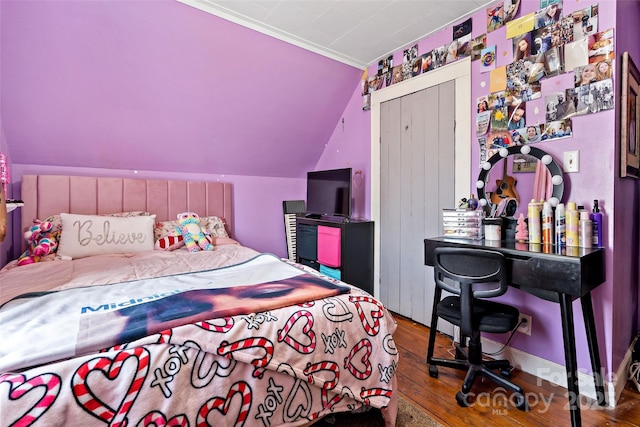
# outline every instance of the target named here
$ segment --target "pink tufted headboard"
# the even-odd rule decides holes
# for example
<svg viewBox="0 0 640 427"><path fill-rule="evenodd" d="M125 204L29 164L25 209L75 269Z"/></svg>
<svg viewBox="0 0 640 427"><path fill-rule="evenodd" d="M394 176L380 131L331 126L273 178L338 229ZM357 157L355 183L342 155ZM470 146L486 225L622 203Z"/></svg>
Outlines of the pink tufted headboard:
<svg viewBox="0 0 640 427"><path fill-rule="evenodd" d="M26 230L31 225L34 218L44 219L51 215L62 213L91 214L101 214L131 211L147 211L156 215L156 221L174 220L178 213L186 211L196 212L201 216L218 216L226 220L228 232L233 236L233 216L231 183L207 182L96 177L40 175L23 175L21 186L21 197L24 202L21 212L22 230Z"/></svg>

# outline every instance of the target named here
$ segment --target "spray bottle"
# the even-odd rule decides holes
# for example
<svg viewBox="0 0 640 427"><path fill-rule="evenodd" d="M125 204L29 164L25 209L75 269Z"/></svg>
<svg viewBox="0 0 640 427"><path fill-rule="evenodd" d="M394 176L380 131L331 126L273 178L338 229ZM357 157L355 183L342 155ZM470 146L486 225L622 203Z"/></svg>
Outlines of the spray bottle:
<svg viewBox="0 0 640 427"><path fill-rule="evenodd" d="M566 228L565 207L563 203L559 203L556 208L555 225L555 239L556 245L561 246L566 245Z"/></svg>
<svg viewBox="0 0 640 427"><path fill-rule="evenodd" d="M528 211L529 243L541 243L541 214L536 201L533 198L528 205Z"/></svg>
<svg viewBox="0 0 640 427"><path fill-rule="evenodd" d="M544 202L542 212L542 240L543 244L548 245L554 244L553 221L553 212L549 202Z"/></svg>
<svg viewBox="0 0 640 427"><path fill-rule="evenodd" d="M579 214L577 208L576 202L567 202L566 219L566 242L567 246L575 247L579 247L579 235L578 231L579 225Z"/></svg>
<svg viewBox="0 0 640 427"><path fill-rule="evenodd" d="M592 222L593 240L593 247L602 247L603 243L603 223L602 225L603 218L603 214L600 212L598 200L594 200L593 203L592 213L590 214L590 218Z"/></svg>
<svg viewBox="0 0 640 427"><path fill-rule="evenodd" d="M590 215L588 211L583 211L580 213L579 228L579 246L585 248L591 248L592 246L593 235L592 230L592 223L590 219Z"/></svg>

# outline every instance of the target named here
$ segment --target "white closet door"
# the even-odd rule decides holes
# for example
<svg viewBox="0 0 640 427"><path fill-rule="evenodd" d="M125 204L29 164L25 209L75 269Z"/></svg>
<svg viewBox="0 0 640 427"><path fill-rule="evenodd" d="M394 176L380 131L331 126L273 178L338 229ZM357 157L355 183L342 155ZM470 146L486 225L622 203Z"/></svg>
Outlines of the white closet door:
<svg viewBox="0 0 640 427"><path fill-rule="evenodd" d="M452 80L380 104L380 296L383 303L392 311L429 326L433 300L433 286L432 269L424 266L423 238L442 235L441 210L455 206L456 199L463 195L455 195L455 85Z"/></svg>

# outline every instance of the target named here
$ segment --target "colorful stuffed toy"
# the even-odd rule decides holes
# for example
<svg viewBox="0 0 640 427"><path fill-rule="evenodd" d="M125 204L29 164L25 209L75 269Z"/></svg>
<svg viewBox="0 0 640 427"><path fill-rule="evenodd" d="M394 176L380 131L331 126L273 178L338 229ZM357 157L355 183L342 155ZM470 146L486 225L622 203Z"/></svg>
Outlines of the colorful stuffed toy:
<svg viewBox="0 0 640 427"><path fill-rule="evenodd" d="M185 245L189 251L194 252L201 250L211 251L215 248L210 241L210 239L200 225L200 218L198 214L193 212L184 212L177 215L179 221L179 225L176 229L175 234L182 237Z"/></svg>
<svg viewBox="0 0 640 427"><path fill-rule="evenodd" d="M29 230L24 233L24 237L28 244L28 249L22 254L18 260L18 266L32 264L39 261L44 256L53 253L57 250L58 242L58 232L53 231L54 227L51 222L34 219L34 223Z"/></svg>

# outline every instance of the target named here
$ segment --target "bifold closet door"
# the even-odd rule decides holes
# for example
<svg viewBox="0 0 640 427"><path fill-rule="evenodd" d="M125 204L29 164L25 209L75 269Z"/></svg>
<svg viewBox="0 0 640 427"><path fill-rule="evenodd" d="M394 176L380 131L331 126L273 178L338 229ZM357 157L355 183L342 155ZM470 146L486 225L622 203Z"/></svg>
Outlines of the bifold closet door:
<svg viewBox="0 0 640 427"><path fill-rule="evenodd" d="M455 84L451 81L382 103L380 109L380 297L390 310L429 326L432 308L434 287L432 268L424 266L423 238L437 236L442 233L441 220L441 209L453 207L456 199L466 195L454 195L454 175Z"/></svg>

